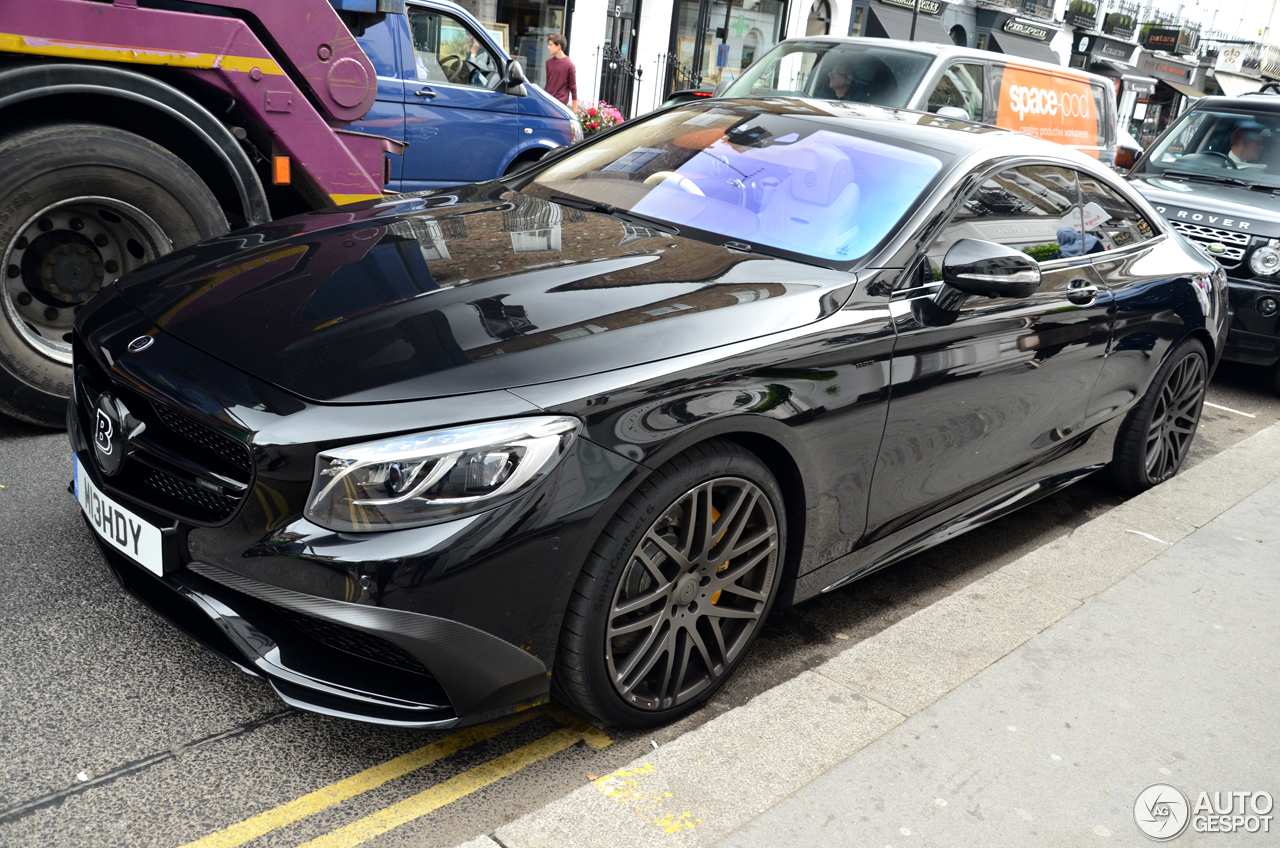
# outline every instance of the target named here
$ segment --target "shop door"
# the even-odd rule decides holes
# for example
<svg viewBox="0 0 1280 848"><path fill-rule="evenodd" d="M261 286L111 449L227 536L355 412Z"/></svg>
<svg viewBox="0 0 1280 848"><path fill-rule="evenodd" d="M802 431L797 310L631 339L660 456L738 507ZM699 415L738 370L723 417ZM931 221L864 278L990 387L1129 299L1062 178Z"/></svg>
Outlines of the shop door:
<svg viewBox="0 0 1280 848"><path fill-rule="evenodd" d="M667 60L666 93L699 88L712 90L720 81L734 79L747 67L783 38L787 4L781 0L677 0L673 17L671 47Z"/></svg>
<svg viewBox="0 0 1280 848"><path fill-rule="evenodd" d="M642 72L635 64L635 54L640 6L639 0L618 0L608 8L606 23L606 38L602 51L601 61L600 98L616 107L628 118L632 117L632 101L636 81Z"/></svg>

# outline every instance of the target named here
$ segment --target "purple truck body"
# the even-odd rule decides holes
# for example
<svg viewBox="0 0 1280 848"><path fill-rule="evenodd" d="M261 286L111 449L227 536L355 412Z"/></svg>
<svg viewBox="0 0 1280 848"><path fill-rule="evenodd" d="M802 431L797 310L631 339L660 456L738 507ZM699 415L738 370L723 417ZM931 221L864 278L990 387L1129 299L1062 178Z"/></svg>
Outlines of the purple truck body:
<svg viewBox="0 0 1280 848"><path fill-rule="evenodd" d="M288 155L293 163L295 184L314 205L334 205L383 196L385 153L401 153L403 145L390 139L339 129L363 116L374 103L377 81L373 67L328 0L205 0L205 5L237 10L252 17L275 44L274 54L243 19L142 7L133 0L115 0L114 4L89 0L42 0L36 3L10 3L0 10L0 52L135 66L164 66L180 71L229 96L260 125L270 129L273 155Z"/></svg>

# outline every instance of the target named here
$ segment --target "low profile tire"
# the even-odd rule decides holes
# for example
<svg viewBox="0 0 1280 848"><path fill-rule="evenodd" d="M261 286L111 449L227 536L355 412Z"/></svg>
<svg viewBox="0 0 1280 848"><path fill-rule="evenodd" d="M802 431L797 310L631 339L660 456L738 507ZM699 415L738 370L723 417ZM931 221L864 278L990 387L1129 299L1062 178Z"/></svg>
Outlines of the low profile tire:
<svg viewBox="0 0 1280 848"><path fill-rule="evenodd" d="M605 527L578 579L567 610L553 681L557 694L609 725L637 728L656 726L682 717L708 700L734 671L757 636L777 596L786 542L785 509L781 491L771 472L757 457L728 442L713 441L691 448L650 475Z"/></svg>
<svg viewBox="0 0 1280 848"><path fill-rule="evenodd" d="M24 130L0 139L0 361L0 412L30 423L52 427L64 427L66 400L71 394L71 329L78 309L119 276L174 250L226 232L229 226L213 194L191 168L167 150L135 134L100 125L59 124Z"/></svg>
<svg viewBox="0 0 1280 848"><path fill-rule="evenodd" d="M1204 345L1196 339L1186 339L1168 356L1140 401L1127 415L1118 436L1111 471L1114 485L1125 494L1138 494L1174 476L1183 464L1197 429L1208 382L1208 359Z"/></svg>

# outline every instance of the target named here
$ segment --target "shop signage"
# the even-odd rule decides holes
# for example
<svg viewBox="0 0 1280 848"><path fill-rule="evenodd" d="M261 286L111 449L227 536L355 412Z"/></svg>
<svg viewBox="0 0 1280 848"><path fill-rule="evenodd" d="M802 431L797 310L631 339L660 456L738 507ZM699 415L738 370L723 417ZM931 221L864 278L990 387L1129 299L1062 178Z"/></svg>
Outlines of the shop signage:
<svg viewBox="0 0 1280 848"><path fill-rule="evenodd" d="M1222 44L1214 67L1215 71L1221 71L1231 73L1242 74L1244 53L1238 47Z"/></svg>
<svg viewBox="0 0 1280 848"><path fill-rule="evenodd" d="M1142 67L1145 72L1158 79L1182 83L1188 83L1192 66L1184 65L1147 54L1143 54Z"/></svg>
<svg viewBox="0 0 1280 848"><path fill-rule="evenodd" d="M1089 54L1097 59L1103 59L1127 64L1134 49L1133 45L1093 35L1086 34L1078 37L1073 48L1073 52L1083 54Z"/></svg>
<svg viewBox="0 0 1280 848"><path fill-rule="evenodd" d="M932 15L936 15L940 13L942 5L938 0L920 0L919 11L924 14ZM911 9L915 8L914 0L880 0L880 2L890 5Z"/></svg>
<svg viewBox="0 0 1280 848"><path fill-rule="evenodd" d="M1005 23L1002 28L1004 32L1042 41L1047 40L1050 34L1047 29L1013 19L1009 19Z"/></svg>
<svg viewBox="0 0 1280 848"><path fill-rule="evenodd" d="M1178 45L1181 30L1176 28L1152 28L1146 32L1142 39L1142 45L1148 49L1175 52Z"/></svg>

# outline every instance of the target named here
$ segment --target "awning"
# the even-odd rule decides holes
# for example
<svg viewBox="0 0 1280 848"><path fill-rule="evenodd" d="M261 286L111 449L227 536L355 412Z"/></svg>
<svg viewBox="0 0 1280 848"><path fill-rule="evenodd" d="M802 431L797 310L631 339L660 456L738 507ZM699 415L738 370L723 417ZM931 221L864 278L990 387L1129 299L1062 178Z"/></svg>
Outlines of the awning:
<svg viewBox="0 0 1280 848"><path fill-rule="evenodd" d="M890 7L880 4L869 7L870 15L865 32L867 36L904 40L908 40L911 32L912 11ZM936 16L922 13L918 15L915 36L915 41L952 45L953 41Z"/></svg>
<svg viewBox="0 0 1280 848"><path fill-rule="evenodd" d="M994 48L998 52L1044 62L1055 65L1062 65L1060 57L1044 42L1003 33L992 32L988 37L988 49Z"/></svg>
<svg viewBox="0 0 1280 848"><path fill-rule="evenodd" d="M1193 99L1197 99L1205 97L1205 93L1187 84L1183 83L1164 81L1165 84L1182 94Z"/></svg>
<svg viewBox="0 0 1280 848"><path fill-rule="evenodd" d="M1228 72L1216 71L1214 77L1226 96L1233 97L1259 91L1263 85L1263 81Z"/></svg>

